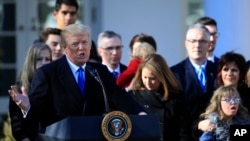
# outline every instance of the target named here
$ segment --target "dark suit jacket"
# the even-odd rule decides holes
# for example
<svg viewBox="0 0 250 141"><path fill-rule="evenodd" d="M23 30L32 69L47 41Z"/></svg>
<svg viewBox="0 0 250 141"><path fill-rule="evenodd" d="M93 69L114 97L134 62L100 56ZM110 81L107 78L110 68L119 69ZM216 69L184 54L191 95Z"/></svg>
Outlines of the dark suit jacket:
<svg viewBox="0 0 250 141"><path fill-rule="evenodd" d="M127 69L127 66L121 63L120 64L120 69L121 73Z"/></svg>
<svg viewBox="0 0 250 141"><path fill-rule="evenodd" d="M188 133L188 129L186 124L185 121L186 120L183 107L184 107L183 102L183 95L180 93L175 93L171 92L167 101L162 101L162 95L159 93L146 90L142 90L138 91L130 91L129 94L143 107L144 107L148 114L154 114L158 116L160 120L160 124L162 128L163 141L186 141L190 140L190 134Z"/></svg>
<svg viewBox="0 0 250 141"><path fill-rule="evenodd" d="M91 76L89 72L85 70L85 89L84 96L82 96L79 88L70 68L65 56L56 61L44 66L37 70L33 79L30 93L29 95L31 106L30 110L25 120L35 126L30 131L37 131L36 123L37 125L39 123L42 128L43 128L59 120L69 116L91 116L102 115L106 112L105 109L104 99L101 85ZM137 114L144 110L132 100L126 92L120 89L116 86L114 81L108 70L104 65L97 63L92 63L88 62L86 66L90 65L92 68L97 69L102 80L108 97L109 105L112 110L120 110L128 114Z"/></svg>
<svg viewBox="0 0 250 141"><path fill-rule="evenodd" d="M34 128L34 125L25 122L27 121L23 118L23 114L22 114L20 109L12 99L10 97L9 102L9 111L11 122L11 126L12 134L16 141L21 141L25 138L27 137L30 138L34 138L31 136L34 136L34 132L27 131L30 129L28 128Z"/></svg>
<svg viewBox="0 0 250 141"><path fill-rule="evenodd" d="M34 125L27 123L25 119L24 120L23 115L20 109L12 99L13 98L9 97L9 113L10 117L11 125L12 134L16 141L22 141L25 137L31 138L32 135L34 135L34 132L30 131L29 130L28 132L29 128L34 127ZM19 81L14 84L17 86L18 93L19 91L21 94L21 89L22 83Z"/></svg>
<svg viewBox="0 0 250 141"><path fill-rule="evenodd" d="M127 66L121 63L119 64L120 66L120 73L121 73L127 69ZM115 82L117 78L116 78L113 76L113 79ZM112 72L109 73L112 75L113 75Z"/></svg>
<svg viewBox="0 0 250 141"><path fill-rule="evenodd" d="M216 65L217 67L219 60L219 58L215 56L214 61L214 62Z"/></svg>
<svg viewBox="0 0 250 141"><path fill-rule="evenodd" d="M244 83L237 86L239 87L237 89L241 97L242 101L243 102L241 102L243 106L245 106L248 110L250 113L250 88Z"/></svg>
<svg viewBox="0 0 250 141"><path fill-rule="evenodd" d="M206 91L204 94L199 83L199 81L195 71L195 69L192 65L188 57L186 59L171 68L171 69L178 80L185 96L185 98L187 105L187 110L189 114L189 123L191 128L193 123L193 122L198 119L199 115L204 111L208 104L215 88L216 69L216 65L213 63L209 61L207 61L206 72Z"/></svg>

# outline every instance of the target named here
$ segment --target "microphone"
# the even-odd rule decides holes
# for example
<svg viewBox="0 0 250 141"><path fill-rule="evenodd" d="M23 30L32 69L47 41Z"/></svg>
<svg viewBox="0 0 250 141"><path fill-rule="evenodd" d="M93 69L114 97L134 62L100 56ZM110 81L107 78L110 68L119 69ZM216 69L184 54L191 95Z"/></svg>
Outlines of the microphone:
<svg viewBox="0 0 250 141"><path fill-rule="evenodd" d="M99 78L99 75L96 69L94 69L90 66L88 66L90 65L86 66L86 70L90 73L92 77L94 77L97 82L101 83L103 83L99 81L101 81L101 78Z"/></svg>
<svg viewBox="0 0 250 141"><path fill-rule="evenodd" d="M105 112L106 112L105 114L110 112L109 104L105 88L103 84L103 82L101 78L97 69L93 69L90 65L86 65L86 70L90 73L92 77L94 77L95 80L101 85L104 99L105 107Z"/></svg>

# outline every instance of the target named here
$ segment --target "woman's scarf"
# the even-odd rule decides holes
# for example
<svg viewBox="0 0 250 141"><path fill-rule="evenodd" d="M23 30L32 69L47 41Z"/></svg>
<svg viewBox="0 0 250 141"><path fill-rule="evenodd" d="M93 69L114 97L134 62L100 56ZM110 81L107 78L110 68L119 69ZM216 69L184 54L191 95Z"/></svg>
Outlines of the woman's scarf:
<svg viewBox="0 0 250 141"><path fill-rule="evenodd" d="M229 141L230 131L230 125L236 124L239 125L243 125L250 124L250 120L245 120L237 116L234 116L230 122L222 122L220 119L218 114L216 113L212 113L208 115L207 118L211 120L211 122L215 124L215 130L213 131L216 139L218 141Z"/></svg>

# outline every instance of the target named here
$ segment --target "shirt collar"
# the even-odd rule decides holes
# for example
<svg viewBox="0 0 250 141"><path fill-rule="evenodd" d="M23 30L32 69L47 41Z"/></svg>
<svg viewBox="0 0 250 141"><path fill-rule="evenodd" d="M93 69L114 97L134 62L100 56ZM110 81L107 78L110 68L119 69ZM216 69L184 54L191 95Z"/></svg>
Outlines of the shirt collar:
<svg viewBox="0 0 250 141"><path fill-rule="evenodd" d="M207 59L208 60L214 63L215 60L215 56L213 54L212 56L208 56Z"/></svg>
<svg viewBox="0 0 250 141"><path fill-rule="evenodd" d="M119 74L120 74L120 64L118 65L116 69L113 70L113 69L106 65L102 63L102 64L106 66L111 73L115 71L116 72Z"/></svg>
<svg viewBox="0 0 250 141"><path fill-rule="evenodd" d="M73 63L66 57L68 63L72 72L74 73L78 71L79 67L80 66L78 66ZM82 66L81 66L85 71L86 63Z"/></svg>
<svg viewBox="0 0 250 141"><path fill-rule="evenodd" d="M196 71L198 71L200 67L204 68L205 69L207 64L207 60L206 59L202 65L200 65L196 64L196 63L191 60L190 59L191 64L192 64Z"/></svg>

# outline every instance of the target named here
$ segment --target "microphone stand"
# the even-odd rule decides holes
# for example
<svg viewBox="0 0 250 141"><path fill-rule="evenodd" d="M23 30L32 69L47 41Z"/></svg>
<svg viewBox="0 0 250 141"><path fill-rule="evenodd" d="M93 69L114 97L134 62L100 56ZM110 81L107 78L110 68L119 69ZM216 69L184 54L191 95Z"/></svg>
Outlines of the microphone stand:
<svg viewBox="0 0 250 141"><path fill-rule="evenodd" d="M88 69L90 73L96 80L97 81L99 82L102 88L103 95L104 99L105 107L105 113L106 111L105 115L106 114L110 112L109 104L107 96L105 86L104 88L103 82L99 74L97 69L94 69L90 66L87 67L90 69Z"/></svg>

